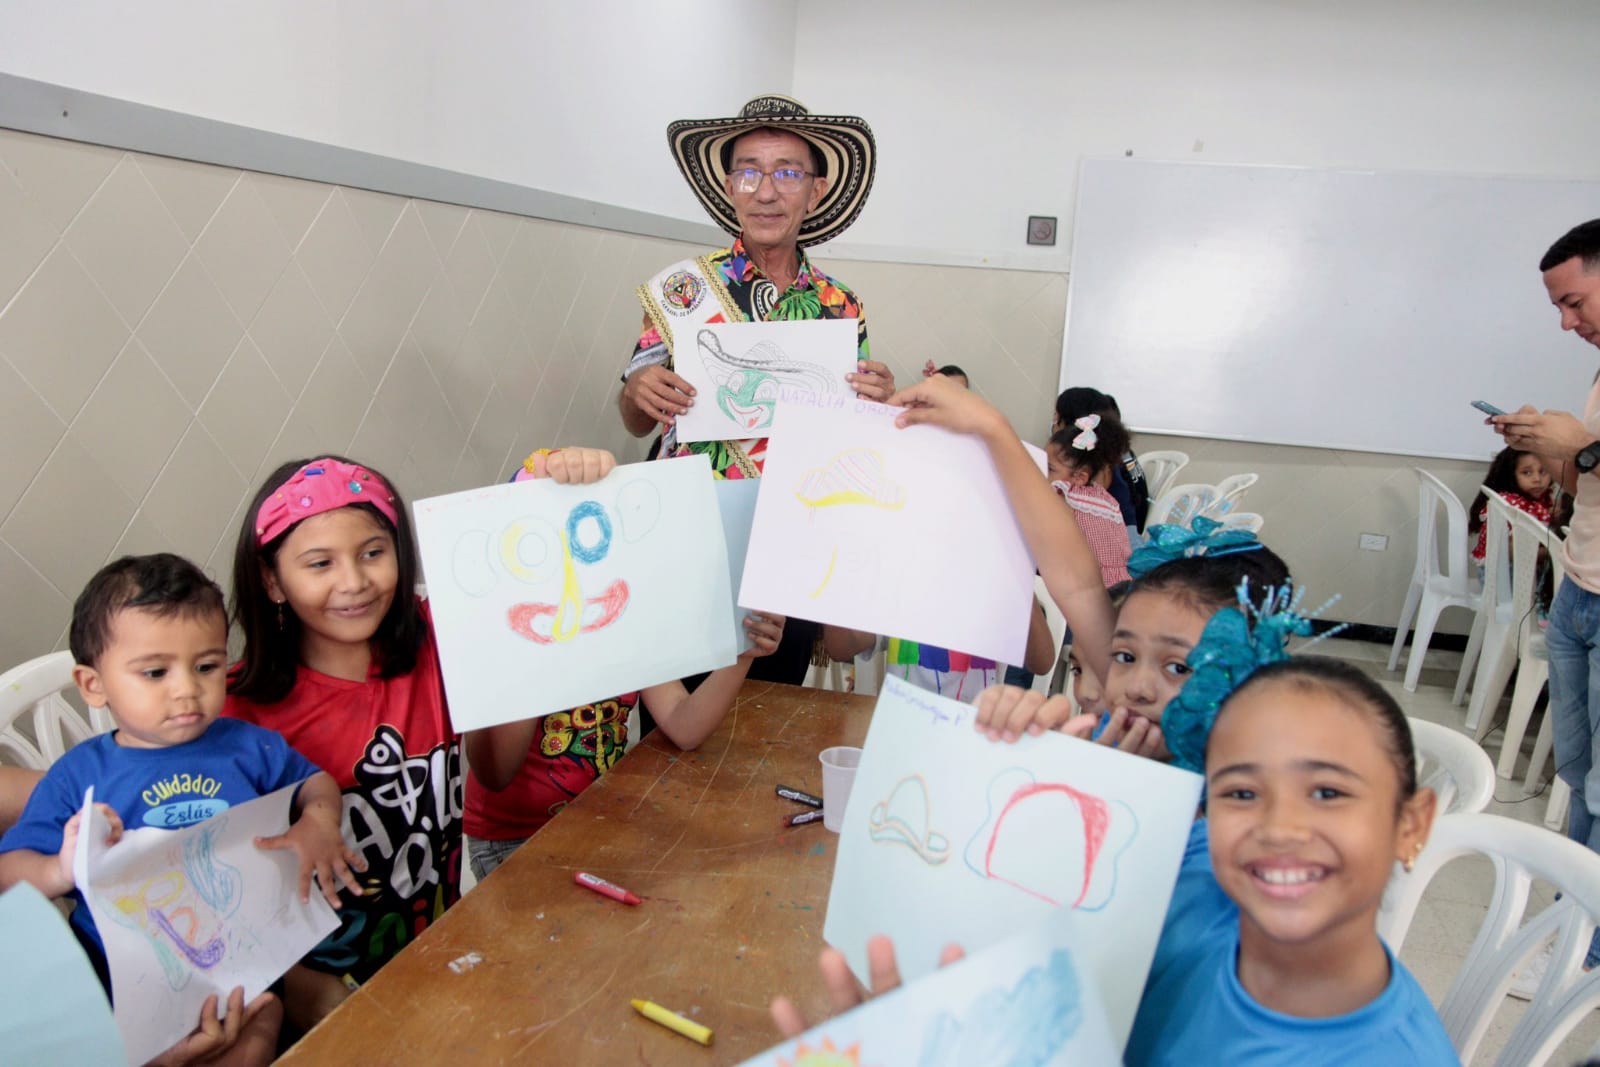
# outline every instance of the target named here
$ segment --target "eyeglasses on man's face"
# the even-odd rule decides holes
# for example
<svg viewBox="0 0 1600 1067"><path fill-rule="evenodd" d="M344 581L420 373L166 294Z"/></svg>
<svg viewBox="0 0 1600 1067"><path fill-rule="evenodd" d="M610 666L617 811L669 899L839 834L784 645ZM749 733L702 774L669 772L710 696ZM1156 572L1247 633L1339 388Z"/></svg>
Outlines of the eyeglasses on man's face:
<svg viewBox="0 0 1600 1067"><path fill-rule="evenodd" d="M780 193L788 194L800 191L806 178L812 174L799 168L785 167L766 172L752 166L729 171L729 180L733 191L745 195L753 194L758 191L764 178L771 177L774 188Z"/></svg>

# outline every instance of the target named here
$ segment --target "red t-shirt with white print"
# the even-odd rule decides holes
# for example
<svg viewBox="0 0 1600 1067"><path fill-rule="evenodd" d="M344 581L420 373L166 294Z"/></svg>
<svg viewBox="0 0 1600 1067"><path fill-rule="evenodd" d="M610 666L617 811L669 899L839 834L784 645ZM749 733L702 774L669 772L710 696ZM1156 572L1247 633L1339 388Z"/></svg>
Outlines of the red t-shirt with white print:
<svg viewBox="0 0 1600 1067"><path fill-rule="evenodd" d="M341 893L340 926L305 959L307 966L365 981L460 898L463 792L459 739L450 722L427 603L420 602L428 628L414 668L408 675L383 680L375 669L363 683L334 678L300 666L291 694L277 704L258 704L229 694L223 714L279 732L293 748L334 777L343 792L343 833L369 866L356 876L366 890L358 900Z"/></svg>

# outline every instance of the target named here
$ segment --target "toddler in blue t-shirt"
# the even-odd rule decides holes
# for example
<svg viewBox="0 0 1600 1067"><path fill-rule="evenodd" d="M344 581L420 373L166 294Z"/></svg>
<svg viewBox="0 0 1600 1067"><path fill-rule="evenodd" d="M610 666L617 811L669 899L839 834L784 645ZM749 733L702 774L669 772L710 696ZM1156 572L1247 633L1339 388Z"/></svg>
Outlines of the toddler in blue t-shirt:
<svg viewBox="0 0 1600 1067"><path fill-rule="evenodd" d="M124 826L175 829L198 823L229 808L298 782L291 827L283 835L257 841L259 848L292 848L300 859L300 896L308 900L313 871L324 895L337 908L339 884L360 892L340 830L340 795L337 783L272 732L237 720L219 719L225 697L227 626L221 590L190 562L171 554L121 558L98 571L75 602L70 634L75 683L86 704L108 709L118 728L79 744L54 763L32 792L17 824L0 839L0 890L24 880L48 896L74 898L71 926L110 991L102 940L74 882L73 863L84 791L92 785L98 808L111 824L111 842L120 839ZM173 1060L264 1050L268 1059L275 1045L281 1008L269 993L245 1007L238 988L221 1020L214 1000L207 1000L197 1032L173 1051Z"/></svg>

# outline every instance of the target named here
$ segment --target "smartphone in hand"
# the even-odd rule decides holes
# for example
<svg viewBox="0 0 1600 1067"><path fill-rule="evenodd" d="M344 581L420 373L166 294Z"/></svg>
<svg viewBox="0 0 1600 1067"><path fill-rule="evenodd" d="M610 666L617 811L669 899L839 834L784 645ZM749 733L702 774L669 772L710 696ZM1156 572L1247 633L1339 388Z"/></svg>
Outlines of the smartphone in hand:
<svg viewBox="0 0 1600 1067"><path fill-rule="evenodd" d="M1491 417L1507 414L1505 411L1493 405L1481 400L1471 401L1471 406Z"/></svg>

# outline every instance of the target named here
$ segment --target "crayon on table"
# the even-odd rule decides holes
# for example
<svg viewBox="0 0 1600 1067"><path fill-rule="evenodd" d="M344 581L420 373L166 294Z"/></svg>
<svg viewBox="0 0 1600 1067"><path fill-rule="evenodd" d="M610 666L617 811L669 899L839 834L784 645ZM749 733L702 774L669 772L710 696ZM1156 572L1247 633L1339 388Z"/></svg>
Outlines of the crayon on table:
<svg viewBox="0 0 1600 1067"><path fill-rule="evenodd" d="M814 808L822 808L824 802L821 798L794 788L780 785L774 790L779 797L807 805Z"/></svg>
<svg viewBox="0 0 1600 1067"><path fill-rule="evenodd" d="M585 872L577 871L573 877L574 882L583 887L628 905L640 905L641 898L620 886Z"/></svg>
<svg viewBox="0 0 1600 1067"><path fill-rule="evenodd" d="M820 810L808 810L788 817L785 821L789 827L799 826L822 820L825 813Z"/></svg>
<svg viewBox="0 0 1600 1067"><path fill-rule="evenodd" d="M649 1001L634 999L631 1004L635 1011L650 1020L698 1043L707 1046L711 1045L713 1036L711 1029L681 1016Z"/></svg>

